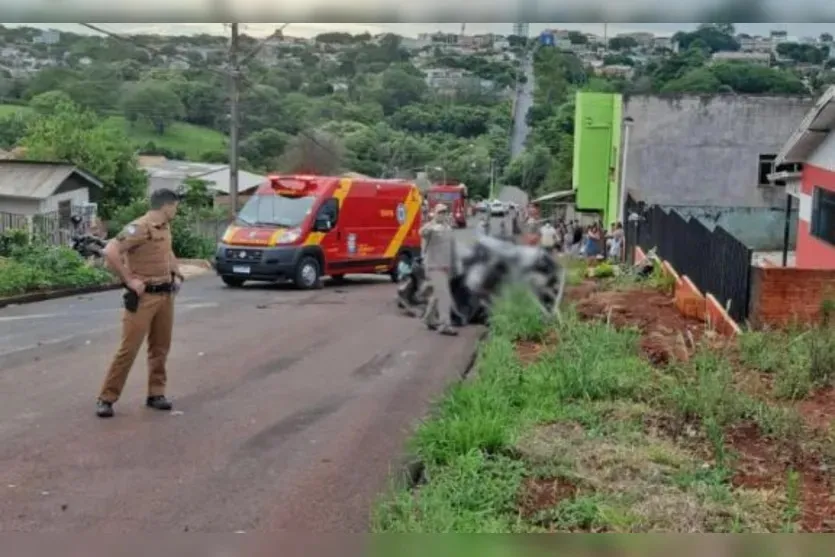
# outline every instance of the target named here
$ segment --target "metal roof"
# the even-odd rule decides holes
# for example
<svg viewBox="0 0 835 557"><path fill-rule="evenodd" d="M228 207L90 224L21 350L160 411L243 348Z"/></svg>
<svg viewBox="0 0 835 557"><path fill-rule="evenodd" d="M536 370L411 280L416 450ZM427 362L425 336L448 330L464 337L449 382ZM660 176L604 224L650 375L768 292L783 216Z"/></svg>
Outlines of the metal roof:
<svg viewBox="0 0 835 557"><path fill-rule="evenodd" d="M577 193L573 190L564 190L550 193L533 200L532 203L538 203L548 201L566 199L573 197Z"/></svg>
<svg viewBox="0 0 835 557"><path fill-rule="evenodd" d="M90 184L99 188L103 187L102 182L92 175L69 163L14 160L0 160L0 196L36 199L45 199L53 195L65 180L73 174L77 174Z"/></svg>
<svg viewBox="0 0 835 557"><path fill-rule="evenodd" d="M835 125L835 86L830 86L805 117L798 128L789 139L778 154L774 165L788 163L803 163L819 147Z"/></svg>
<svg viewBox="0 0 835 557"><path fill-rule="evenodd" d="M225 164L217 164L150 158L140 159L140 166L148 173L151 180L157 179L182 181L188 178L196 178L210 183L211 189L226 194L230 193L230 178L229 166ZM266 182L267 177L244 171L238 170L238 191L242 192L258 186Z"/></svg>

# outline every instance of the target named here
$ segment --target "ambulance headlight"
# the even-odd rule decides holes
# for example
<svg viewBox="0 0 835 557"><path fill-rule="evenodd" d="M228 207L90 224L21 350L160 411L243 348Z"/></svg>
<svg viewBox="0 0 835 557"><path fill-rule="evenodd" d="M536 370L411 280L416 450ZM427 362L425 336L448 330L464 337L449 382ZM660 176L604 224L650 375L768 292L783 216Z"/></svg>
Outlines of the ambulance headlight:
<svg viewBox="0 0 835 557"><path fill-rule="evenodd" d="M300 228L294 228L286 230L282 235L278 237L277 244L290 244L295 242L299 240L302 236L302 232Z"/></svg>
<svg viewBox="0 0 835 557"><path fill-rule="evenodd" d="M229 243L237 230L237 228L233 225L229 225L225 231L221 240L221 242L225 243Z"/></svg>

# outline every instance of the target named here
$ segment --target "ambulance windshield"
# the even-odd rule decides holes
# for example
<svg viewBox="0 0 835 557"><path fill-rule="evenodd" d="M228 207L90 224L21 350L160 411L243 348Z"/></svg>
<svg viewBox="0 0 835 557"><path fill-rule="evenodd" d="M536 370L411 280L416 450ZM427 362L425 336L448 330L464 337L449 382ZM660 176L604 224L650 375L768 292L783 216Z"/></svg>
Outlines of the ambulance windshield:
<svg viewBox="0 0 835 557"><path fill-rule="evenodd" d="M315 200L314 196L290 197L266 194L268 195L255 195L250 198L239 212L238 219L242 224L252 226L278 226L290 228L299 226L310 212Z"/></svg>
<svg viewBox="0 0 835 557"><path fill-rule="evenodd" d="M451 203L456 201L462 197L460 192L436 192L429 191L429 199L433 202L438 202Z"/></svg>

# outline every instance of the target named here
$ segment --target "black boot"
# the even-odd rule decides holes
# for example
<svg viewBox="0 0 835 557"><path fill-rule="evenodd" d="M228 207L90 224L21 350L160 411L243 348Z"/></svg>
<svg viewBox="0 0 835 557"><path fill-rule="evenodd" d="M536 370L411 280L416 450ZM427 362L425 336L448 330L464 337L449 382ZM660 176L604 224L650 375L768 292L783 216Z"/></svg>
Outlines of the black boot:
<svg viewBox="0 0 835 557"><path fill-rule="evenodd" d="M164 396L152 396L147 398L146 402L146 406L157 410L164 411L169 411L173 409L173 404Z"/></svg>
<svg viewBox="0 0 835 557"><path fill-rule="evenodd" d="M101 418L109 418L114 416L113 404L102 400L98 400L96 404L96 415Z"/></svg>

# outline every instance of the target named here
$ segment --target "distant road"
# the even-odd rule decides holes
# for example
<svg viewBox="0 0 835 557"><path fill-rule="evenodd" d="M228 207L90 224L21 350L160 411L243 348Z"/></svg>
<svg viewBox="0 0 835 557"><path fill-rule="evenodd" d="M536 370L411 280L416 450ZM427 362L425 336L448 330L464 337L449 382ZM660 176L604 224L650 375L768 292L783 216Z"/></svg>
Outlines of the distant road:
<svg viewBox="0 0 835 557"><path fill-rule="evenodd" d="M530 52L522 62L522 70L527 79L526 83L520 85L516 93L516 98L511 145L511 156L515 157L520 154L523 150L530 130L526 120L527 113L533 104L534 80L533 55Z"/></svg>

